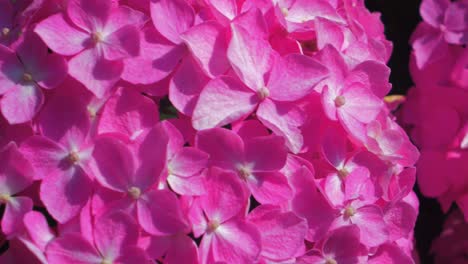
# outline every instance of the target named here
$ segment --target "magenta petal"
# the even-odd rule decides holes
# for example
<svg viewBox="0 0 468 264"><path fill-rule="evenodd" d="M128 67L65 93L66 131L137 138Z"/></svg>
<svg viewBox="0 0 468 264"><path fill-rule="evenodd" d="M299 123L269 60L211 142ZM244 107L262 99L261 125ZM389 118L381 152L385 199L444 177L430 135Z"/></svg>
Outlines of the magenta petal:
<svg viewBox="0 0 468 264"><path fill-rule="evenodd" d="M210 221L213 220L222 223L232 218L238 214L244 209L247 202L247 195L238 177L233 173L226 171L212 169L209 182L207 184L207 194L201 197L202 205L206 216ZM222 204L224 206L218 206Z"/></svg>
<svg viewBox="0 0 468 264"><path fill-rule="evenodd" d="M253 163L252 171L273 171L281 169L285 165L287 153L287 150L284 146L284 139L280 137L276 136L266 136L264 137L257 137L245 140L245 160Z"/></svg>
<svg viewBox="0 0 468 264"><path fill-rule="evenodd" d="M120 79L120 76L123 71L123 61L109 61L100 56L95 49L87 49L69 60L69 71L70 75L79 81L99 98L101 98L112 89L114 84Z"/></svg>
<svg viewBox="0 0 468 264"><path fill-rule="evenodd" d="M101 216L97 218L94 227L94 238L96 246L99 251L105 258L112 259L116 259L127 246L136 245L139 234L138 226L132 217L121 211L114 211Z"/></svg>
<svg viewBox="0 0 468 264"><path fill-rule="evenodd" d="M46 246L51 240L55 238L55 236L52 231L49 227L46 219L43 214L36 211L31 211L26 213L23 219L23 222L27 230L29 235L34 243L38 246L40 250L45 251Z"/></svg>
<svg viewBox="0 0 468 264"><path fill-rule="evenodd" d="M384 218L389 230L389 237L391 241L395 241L398 239L408 237L413 230L416 220L418 212L409 204L404 202L399 202L392 205L385 212Z"/></svg>
<svg viewBox="0 0 468 264"><path fill-rule="evenodd" d="M6 146L2 149L0 149L0 194L9 195L13 195L24 190L33 183L34 171L26 157L20 152L19 152L15 143L11 142Z"/></svg>
<svg viewBox="0 0 468 264"><path fill-rule="evenodd" d="M254 263L260 253L261 247L261 242L260 233L254 225L245 221L233 220L222 224L216 231L213 237L212 244L212 248L213 256L216 261L222 261L226 263L232 263L247 264Z"/></svg>
<svg viewBox="0 0 468 264"><path fill-rule="evenodd" d="M420 11L421 15L425 22L429 23L433 27L437 28L443 23L444 19L445 11L448 7L451 1L447 0L426 0L421 4Z"/></svg>
<svg viewBox="0 0 468 264"><path fill-rule="evenodd" d="M67 13L69 17L74 24L85 30L89 32L93 32L97 30L101 30L106 23L111 13L112 5L112 0L103 0L98 2L90 0L75 0L68 4Z"/></svg>
<svg viewBox="0 0 468 264"><path fill-rule="evenodd" d="M358 209L356 214L351 218L353 223L359 227L360 231L361 242L365 245L371 247L380 245L388 240L388 232L387 227L384 221L382 211L378 206L374 205L367 205Z"/></svg>
<svg viewBox="0 0 468 264"><path fill-rule="evenodd" d="M196 148L190 147L185 147L175 154L172 158L168 166L170 173L174 174L180 177L187 177L195 175L200 173L202 169L206 168L208 163L209 155L206 153Z"/></svg>
<svg viewBox="0 0 468 264"><path fill-rule="evenodd" d="M34 85L17 86L13 89L9 90L3 97L0 102L1 111L3 115L8 121L11 124L17 124L27 122L32 120L41 108L44 101L44 96L40 88Z"/></svg>
<svg viewBox="0 0 468 264"><path fill-rule="evenodd" d="M245 29L242 27L231 25L232 37L227 52L228 58L234 70L245 85L254 91L264 88L265 84L264 75L269 72L275 58L273 50L267 41L257 36L253 36Z"/></svg>
<svg viewBox="0 0 468 264"><path fill-rule="evenodd" d="M395 244L389 244L385 244L379 247L377 251L368 261L369 264L411 264L415 263L412 257L407 255L400 247Z"/></svg>
<svg viewBox="0 0 468 264"><path fill-rule="evenodd" d="M230 67L226 52L227 46L227 41L224 27L217 23L212 21L208 21L193 27L183 34L181 37L190 49L198 63L199 63L205 72L211 77L215 77L224 74L228 69Z"/></svg>
<svg viewBox="0 0 468 264"><path fill-rule="evenodd" d="M58 222L63 223L67 222L80 213L81 208L86 204L93 190L93 186L91 181L87 175L80 169L72 169L61 173L51 174L43 179L40 189L40 195L41 199L48 211Z"/></svg>
<svg viewBox="0 0 468 264"><path fill-rule="evenodd" d="M223 76L212 80L206 85L201 93L193 113L192 123L195 129L200 130L224 125L240 119L253 111L259 102L257 95L236 79L227 76Z"/></svg>
<svg viewBox="0 0 468 264"><path fill-rule="evenodd" d="M138 56L140 52L140 37L138 29L132 25L128 25L118 29L110 35L106 37L105 42L102 46L102 50L105 58L112 61L126 58Z"/></svg>
<svg viewBox="0 0 468 264"><path fill-rule="evenodd" d="M269 259L280 260L291 258L295 256L304 243L304 239L308 228L307 223L304 219L297 216L292 212L286 212L282 213L279 207L269 206L259 206L252 211L248 216L248 220L255 224L260 232L261 235L262 247L261 255Z"/></svg>
<svg viewBox="0 0 468 264"><path fill-rule="evenodd" d="M195 140L195 144L197 148L209 154L211 164L226 169L233 169L236 162L242 162L244 155L244 144L241 138L235 133L233 131L222 128L215 128L211 129L205 130L198 132Z"/></svg>
<svg viewBox="0 0 468 264"><path fill-rule="evenodd" d="M115 263L124 264L130 264L137 263L146 264L150 264L155 263L149 257L146 252L142 248L135 246L125 246L120 253L120 257L115 260Z"/></svg>
<svg viewBox="0 0 468 264"><path fill-rule="evenodd" d="M381 110L383 105L382 100L377 97L373 94L371 90L361 84L353 84L343 89L342 97L343 96L347 102L339 108L339 111L344 111L351 116L360 122L365 123L369 123L375 119Z"/></svg>
<svg viewBox="0 0 468 264"><path fill-rule="evenodd" d="M20 86L24 71L24 66L19 60L15 52L9 48L0 45L0 94L3 94L17 86Z"/></svg>
<svg viewBox="0 0 468 264"><path fill-rule="evenodd" d="M298 153L301 149L303 145L303 138L299 127L303 125L304 121L304 116L300 109L296 105L271 101L267 99L261 103L257 111L258 118L262 123L276 134L284 137L286 141L286 144L293 153Z"/></svg>
<svg viewBox="0 0 468 264"><path fill-rule="evenodd" d="M168 76L174 69L186 52L186 48L183 46L178 46L165 39L164 37L151 26L146 26L140 33L140 52L139 56L129 58L125 60L125 67L121 78L135 84L151 84L161 80Z"/></svg>
<svg viewBox="0 0 468 264"><path fill-rule="evenodd" d="M332 256L336 261L338 263L365 263L367 253L364 246L359 243L359 229L355 226L346 226L336 230L329 236L324 245L323 250L324 255Z"/></svg>
<svg viewBox="0 0 468 264"><path fill-rule="evenodd" d="M42 21L36 26L34 30L51 49L56 52L63 55L73 55L78 53L84 49L86 40L91 36L84 32L79 29L72 26L65 20L63 14L57 14L53 15Z"/></svg>
<svg viewBox="0 0 468 264"><path fill-rule="evenodd" d="M287 178L282 174L278 172L254 172L251 176L246 179L248 186L256 200L262 204L280 204L292 198L293 194L291 187L289 186Z"/></svg>
<svg viewBox="0 0 468 264"><path fill-rule="evenodd" d="M192 116L197 101L202 90L208 82L209 80L195 60L192 56L187 56L181 63L170 82L169 91L169 98L176 108L182 113L188 116Z"/></svg>
<svg viewBox="0 0 468 264"><path fill-rule="evenodd" d="M47 261L51 264L75 263L78 264L100 264L103 259L94 247L93 245L92 245L78 233L69 233L57 238L50 243L46 250Z"/></svg>
<svg viewBox="0 0 468 264"><path fill-rule="evenodd" d="M165 263L170 264L177 264L181 263L188 264L198 264L198 249L194 241L187 236L181 235L174 238L165 257Z"/></svg>
<svg viewBox="0 0 468 264"><path fill-rule="evenodd" d="M189 177L180 177L172 175L168 176L167 180L172 190L178 194L185 195L193 196L197 196L202 195L206 193L205 188L206 190L205 184L206 180L203 174Z"/></svg>
<svg viewBox="0 0 468 264"><path fill-rule="evenodd" d="M27 212L31 211L33 207L33 202L30 198L26 197L11 197L7 203L6 202L5 212L2 219L1 223L2 231L6 236L11 236L17 234L24 231L24 224L22 220Z"/></svg>
<svg viewBox="0 0 468 264"><path fill-rule="evenodd" d="M173 235L182 232L187 232L188 224L184 216L177 196L173 193L167 190L153 190L148 192L138 201L137 206L139 223L146 232L155 235Z"/></svg>
<svg viewBox="0 0 468 264"><path fill-rule="evenodd" d="M294 101L302 98L311 93L317 83L327 77L328 71L324 66L317 61L307 56L298 54L292 54L285 57L284 60L277 60L271 72L267 87L269 88L271 99L279 101Z"/></svg>
<svg viewBox="0 0 468 264"><path fill-rule="evenodd" d="M151 15L154 25L158 31L170 41L176 44L180 44L182 42L180 35L189 29L193 25L195 18L195 13L192 7L184 0L151 0L150 5ZM161 23L162 20L165 23Z"/></svg>
<svg viewBox="0 0 468 264"><path fill-rule="evenodd" d="M334 167L340 170L344 164L346 156L347 149L346 148L347 140L347 136L342 130L337 127L330 127L325 131L321 141L321 150L322 154L327 161Z"/></svg>
<svg viewBox="0 0 468 264"><path fill-rule="evenodd" d="M158 112L157 107L152 100L138 92L131 89L119 89L106 103L101 111L98 126L98 134L109 133L123 133L130 140L136 139L144 130L149 129L155 125L159 117L154 113Z"/></svg>
<svg viewBox="0 0 468 264"><path fill-rule="evenodd" d="M133 155L126 145L117 139L111 136L105 136L107 137L102 137L96 140L93 152L93 158L91 166L93 170L94 175L98 181L106 187L114 190L126 192L128 188L133 187L134 182L133 178L135 171L135 163ZM135 186L140 188L143 186Z"/></svg>

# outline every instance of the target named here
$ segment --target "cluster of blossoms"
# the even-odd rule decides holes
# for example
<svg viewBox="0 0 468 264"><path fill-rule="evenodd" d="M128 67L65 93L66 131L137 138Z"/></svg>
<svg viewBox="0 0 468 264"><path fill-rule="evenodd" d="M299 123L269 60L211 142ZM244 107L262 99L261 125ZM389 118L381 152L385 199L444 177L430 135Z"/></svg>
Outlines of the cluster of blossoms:
<svg viewBox="0 0 468 264"><path fill-rule="evenodd" d="M434 259L436 264L452 263L455 264L465 264L468 258L468 245L467 241L468 233L468 223L464 219L463 214L458 210L453 210L448 216L444 224L442 233L438 238L433 241L431 252L435 255Z"/></svg>
<svg viewBox="0 0 468 264"><path fill-rule="evenodd" d="M5 207L0 227L9 246L0 258L1 263L231 263L413 263L413 229L417 215L418 201L412 190L416 177L414 165L419 154L391 114L392 102L384 99L392 86L388 83L389 70L385 65L393 47L384 37L379 14L370 13L359 0L68 0L1 0L0 7L0 200Z"/></svg>
<svg viewBox="0 0 468 264"><path fill-rule="evenodd" d="M468 1L464 0L453 1L445 0L423 0L420 10L423 19L414 32L411 41L413 48L410 66L411 74L416 86L410 90L402 114L402 122L407 126L412 139L421 151L421 157L417 164L418 172L418 184L422 193L427 196L437 198L446 213L454 202L458 205L468 222L468 47Z"/></svg>

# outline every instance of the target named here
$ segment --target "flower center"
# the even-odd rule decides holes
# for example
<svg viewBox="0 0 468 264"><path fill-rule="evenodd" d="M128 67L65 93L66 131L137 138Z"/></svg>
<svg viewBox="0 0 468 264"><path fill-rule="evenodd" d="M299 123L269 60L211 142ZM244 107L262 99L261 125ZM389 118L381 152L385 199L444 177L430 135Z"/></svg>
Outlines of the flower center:
<svg viewBox="0 0 468 264"><path fill-rule="evenodd" d="M10 201L11 197L9 194L0 194L0 203L6 203Z"/></svg>
<svg viewBox="0 0 468 264"><path fill-rule="evenodd" d="M284 8L281 8L281 11L284 17L287 17L289 13L289 11L286 7L282 7Z"/></svg>
<svg viewBox="0 0 468 264"><path fill-rule="evenodd" d="M80 158L77 152L73 151L71 152L70 152L68 156L68 160L73 164L76 164L80 159Z"/></svg>
<svg viewBox="0 0 468 264"><path fill-rule="evenodd" d="M353 207L349 206L345 209L344 214L344 216L348 218L354 216L356 214L356 210Z"/></svg>
<svg viewBox="0 0 468 264"><path fill-rule="evenodd" d="M33 80L32 75L28 73L24 73L23 76L23 80L29 82Z"/></svg>
<svg viewBox="0 0 468 264"><path fill-rule="evenodd" d="M113 263L112 260L106 259L108 258L106 258L102 260L101 263L102 264L112 264Z"/></svg>
<svg viewBox="0 0 468 264"><path fill-rule="evenodd" d="M338 172L338 176L343 180L349 175L349 173L344 167L342 170L341 168Z"/></svg>
<svg viewBox="0 0 468 264"><path fill-rule="evenodd" d="M1 31L4 36L7 36L9 34L10 30L9 28L5 27L1 29Z"/></svg>
<svg viewBox="0 0 468 264"><path fill-rule="evenodd" d="M243 166L238 169L239 175L242 177L240 178L247 179L251 174L251 170L248 168Z"/></svg>
<svg viewBox="0 0 468 264"><path fill-rule="evenodd" d="M220 225L219 221L215 220L213 220L209 222L207 227L207 231L210 232L214 232Z"/></svg>
<svg viewBox="0 0 468 264"><path fill-rule="evenodd" d="M141 192L140 188L136 187L133 187L129 188L128 192L131 197L136 200L140 198L141 194Z"/></svg>
<svg viewBox="0 0 468 264"><path fill-rule="evenodd" d="M98 43L103 41L103 38L102 33L98 32L94 32L92 35L92 40L93 38L94 43Z"/></svg>
<svg viewBox="0 0 468 264"><path fill-rule="evenodd" d="M266 98L270 95L269 90L265 87L261 88L260 90L258 90L257 94L260 100L264 100Z"/></svg>
<svg viewBox="0 0 468 264"><path fill-rule="evenodd" d="M325 263L328 264L337 264L337 261L335 259L331 258L327 258Z"/></svg>
<svg viewBox="0 0 468 264"><path fill-rule="evenodd" d="M340 107L344 105L346 102L345 97L344 97L340 95L341 96L337 96L334 101L336 107Z"/></svg>

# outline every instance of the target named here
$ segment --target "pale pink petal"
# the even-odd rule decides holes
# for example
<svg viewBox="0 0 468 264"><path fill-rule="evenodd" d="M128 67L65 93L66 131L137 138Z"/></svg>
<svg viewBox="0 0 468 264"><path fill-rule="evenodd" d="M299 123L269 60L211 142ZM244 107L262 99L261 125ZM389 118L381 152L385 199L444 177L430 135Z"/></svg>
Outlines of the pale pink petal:
<svg viewBox="0 0 468 264"><path fill-rule="evenodd" d="M217 261L228 263L235 263L244 264L253 263L257 258L261 249L261 238L259 230L252 224L244 221L234 220L222 224L215 232L212 242L213 257Z"/></svg>
<svg viewBox="0 0 468 264"><path fill-rule="evenodd" d="M132 57L125 60L125 67L121 78L135 84L151 84L161 80L168 76L174 69L186 52L185 46L175 45L163 37L152 26L148 26L140 31L140 55L136 57Z"/></svg>
<svg viewBox="0 0 468 264"><path fill-rule="evenodd" d="M237 80L231 77L223 76L212 80L206 85L201 93L193 113L192 123L195 129L200 130L224 125L240 119L253 111L258 104L259 101L258 96Z"/></svg>
<svg viewBox="0 0 468 264"><path fill-rule="evenodd" d="M87 175L81 170L81 169L75 168L77 169L71 169L62 173L51 174L43 179L40 189L40 197L49 212L58 222L63 223L67 222L80 213L81 208L86 204L93 190L93 184Z"/></svg>
<svg viewBox="0 0 468 264"><path fill-rule="evenodd" d="M450 3L450 1L448 0L426 0L421 3L420 12L421 15L425 22L429 23L433 27L437 28L443 23L444 19L444 14Z"/></svg>
<svg viewBox="0 0 468 264"><path fill-rule="evenodd" d="M397 244L385 244L379 247L377 251L368 261L369 264L413 264L415 263L411 256L408 256Z"/></svg>
<svg viewBox="0 0 468 264"><path fill-rule="evenodd" d="M258 202L262 204L280 204L292 198L293 192L290 186L289 186L287 178L282 174L278 172L254 172L251 176L246 179L247 184L253 195Z"/></svg>
<svg viewBox="0 0 468 264"><path fill-rule="evenodd" d="M120 28L130 25L140 28L148 21L148 17L143 13L131 8L131 5L120 3L117 7L112 9L109 18L106 22L105 27L102 33L108 34L116 31Z"/></svg>
<svg viewBox="0 0 468 264"><path fill-rule="evenodd" d="M355 215L351 217L351 221L359 227L360 231L361 242L365 245L370 247L377 246L384 243L388 240L388 230L383 218L383 215L381 210L378 206L374 205L367 205L358 209Z"/></svg>
<svg viewBox="0 0 468 264"><path fill-rule="evenodd" d="M36 26L34 30L51 49L56 52L63 55L73 55L78 53L83 50L87 46L86 41L90 38L89 34L79 29L72 26L67 22L62 14L57 14L49 17L42 21Z"/></svg>
<svg viewBox="0 0 468 264"><path fill-rule="evenodd" d="M413 39L412 44L418 68L422 68L427 65L437 60L442 58L444 53L445 55L448 51L448 44L444 41L444 36L439 30L435 29L424 23L421 23L413 34Z"/></svg>
<svg viewBox="0 0 468 264"><path fill-rule="evenodd" d="M188 116L192 116L198 99L201 92L210 79L206 75L192 56L187 56L181 63L170 82L169 91L169 99L178 111Z"/></svg>
<svg viewBox="0 0 468 264"><path fill-rule="evenodd" d="M385 221L388 227L390 240L393 241L404 237L408 237L413 230L415 225L418 213L410 204L403 202L398 202L394 204L391 204L389 208L385 211L384 216Z"/></svg>
<svg viewBox="0 0 468 264"><path fill-rule="evenodd" d="M338 109L339 112L345 112L353 117L357 120L363 123L368 123L374 120L377 116L383 107L383 101L371 93L373 92L363 86L359 84L355 84L345 87L343 90L342 96L345 98L346 102L340 107Z"/></svg>
<svg viewBox="0 0 468 264"><path fill-rule="evenodd" d="M247 195L236 174L226 171L212 169L209 181L207 183L207 194L201 197L202 201L202 206L207 217L211 221L213 220L221 223L232 218L241 212L245 206L247 199ZM224 206L218 206L222 204Z"/></svg>
<svg viewBox="0 0 468 264"><path fill-rule="evenodd" d="M292 212L281 212L280 207L268 206L263 206L263 205L254 209L248 216L248 220L256 225L261 234L262 248L261 255L270 259L279 260L287 259L295 256L304 243L304 239L308 229L307 223L304 219L297 216Z"/></svg>
<svg viewBox="0 0 468 264"><path fill-rule="evenodd" d="M235 133L233 131L222 128L214 128L212 129L204 130L197 133L195 146L199 149L209 154L210 158L210 164L216 166L227 169L233 169L236 162L241 162L244 157L244 144L241 138Z"/></svg>
<svg viewBox="0 0 468 264"><path fill-rule="evenodd" d="M24 231L24 224L22 220L27 212L31 211L33 207L33 202L30 198L26 197L11 197L7 203L6 202L5 212L2 218L1 222L2 232L7 236L18 235Z"/></svg>
<svg viewBox="0 0 468 264"><path fill-rule="evenodd" d="M38 246L40 250L44 251L48 243L55 238L53 231L49 228L48 224L44 215L36 211L31 211L26 213L23 219L23 222L26 229L33 242Z"/></svg>
<svg viewBox="0 0 468 264"><path fill-rule="evenodd" d="M376 97L382 98L389 93L392 85L388 82L390 74L390 68L381 62L369 60L359 64L353 70L354 73L358 73L362 79L362 81L366 81L370 84L370 88Z"/></svg>
<svg viewBox="0 0 468 264"><path fill-rule="evenodd" d="M8 121L11 124L17 124L27 122L32 120L39 111L43 104L44 100L44 96L40 88L33 84L28 84L23 86L17 86L13 89L9 90L3 97L0 102L1 111L3 115Z"/></svg>
<svg viewBox="0 0 468 264"><path fill-rule="evenodd" d="M115 259L120 256L125 247L136 245L139 234L138 226L133 218L127 214L121 211L115 211L101 216L97 218L94 227L94 239L96 247L104 258Z"/></svg>
<svg viewBox="0 0 468 264"><path fill-rule="evenodd" d="M181 37L187 45L197 61L205 72L212 78L224 74L230 67L226 52L228 44L225 32L225 28L219 24L213 21L207 21L191 28L183 34L182 33Z"/></svg>
<svg viewBox="0 0 468 264"><path fill-rule="evenodd" d="M281 101L294 101L300 99L309 94L314 90L314 86L328 76L328 70L316 60L304 55L296 54L287 55L284 59L277 60L271 72L267 86L270 93L271 99Z"/></svg>
<svg viewBox="0 0 468 264"><path fill-rule="evenodd" d="M205 174L198 175L189 177L180 177L173 175L168 175L167 181L173 191L179 194L184 195L199 196L206 193L205 181L206 183Z"/></svg>
<svg viewBox="0 0 468 264"><path fill-rule="evenodd" d="M134 187L133 176L135 172L135 163L134 158L131 152L125 144L112 136L105 136L96 140L92 156L93 158L91 166L95 177L102 185L113 190L126 192L128 188ZM142 186L134 186L138 188Z"/></svg>
<svg viewBox="0 0 468 264"><path fill-rule="evenodd" d="M139 55L140 51L140 34L138 30L135 26L131 25L126 26L122 27L108 36L106 36L104 41L102 44L102 49L104 57L108 60L117 60L126 58L131 57L135 57Z"/></svg>
<svg viewBox="0 0 468 264"><path fill-rule="evenodd" d="M34 172L31 165L27 159L17 148L15 143L11 142L6 146L2 149L0 149L0 194L7 195L13 195L24 190L33 183Z"/></svg>
<svg viewBox="0 0 468 264"><path fill-rule="evenodd" d="M257 36L253 36L245 29L241 27L232 25L231 27L232 35L231 41L230 41L227 53L228 58L235 72L244 83L248 87L254 91L257 91L265 87L266 83L264 77L269 72L275 58L275 54L270 45L267 41Z"/></svg>
<svg viewBox="0 0 468 264"><path fill-rule="evenodd" d="M224 18L224 22L228 22L228 21L233 19L237 16L238 12L237 7L237 1L235 0L207 0L207 2L212 11L221 18Z"/></svg>
<svg viewBox="0 0 468 264"><path fill-rule="evenodd" d="M151 15L153 22L157 30L170 41L176 44L180 44L182 41L180 35L189 29L193 24L195 19L195 13L192 7L184 0L151 0L150 5ZM165 23L161 23L162 20Z"/></svg>
<svg viewBox="0 0 468 264"><path fill-rule="evenodd" d="M322 182L323 186L322 186L325 195L328 199L334 206L343 204L345 199L344 186L343 182L340 178L337 173L332 173L326 177Z"/></svg>
<svg viewBox="0 0 468 264"><path fill-rule="evenodd" d="M303 138L299 127L303 125L305 116L299 108L292 104L271 101L267 99L261 103L257 111L258 118L262 123L276 134L285 138L286 144L291 152L298 153L301 149L303 145Z"/></svg>
<svg viewBox="0 0 468 264"><path fill-rule="evenodd" d="M186 232L189 227L184 215L177 196L173 193L167 190L153 190L148 192L138 200L137 206L139 223L146 232L155 235L173 235L182 232Z"/></svg>
<svg viewBox="0 0 468 264"><path fill-rule="evenodd" d="M207 167L209 156L208 154L196 148L190 147L185 147L175 154L170 161L168 165L169 173L174 174L180 177L186 177L193 176L200 173L203 169Z"/></svg>
<svg viewBox="0 0 468 264"><path fill-rule="evenodd" d="M88 49L73 57L69 62L69 74L81 83L99 98L103 97L112 89L114 84L120 79L120 76L123 71L123 61L109 61L100 56L95 49Z"/></svg>
<svg viewBox="0 0 468 264"><path fill-rule="evenodd" d="M69 233L57 238L50 243L46 250L47 261L48 260L50 264L77 263L75 264L100 264L103 260L93 245L92 245L78 233Z"/></svg>

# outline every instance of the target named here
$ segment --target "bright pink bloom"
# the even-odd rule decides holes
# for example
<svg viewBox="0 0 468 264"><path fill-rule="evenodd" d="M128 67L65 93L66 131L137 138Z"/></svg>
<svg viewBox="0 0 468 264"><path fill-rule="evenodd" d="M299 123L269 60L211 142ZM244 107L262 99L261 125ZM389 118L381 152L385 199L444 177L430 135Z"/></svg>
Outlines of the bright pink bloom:
<svg viewBox="0 0 468 264"><path fill-rule="evenodd" d="M3 96L0 102L0 108L3 115L10 124L15 124L27 122L33 119L44 103L44 96L40 88L51 89L56 87L65 79L67 72L67 67L65 59L61 56L56 54L48 54L46 45L33 33L28 33L24 38L20 46L15 51L0 45L0 92Z"/></svg>
<svg viewBox="0 0 468 264"><path fill-rule="evenodd" d="M214 166L234 172L238 177L239 181L244 181L249 190L258 202L270 204L279 204L286 201L292 197L292 193L287 180L279 171L284 165L286 160L286 152L283 139L277 136L273 136L257 137L244 140L232 131L220 128L215 128L198 132L196 140L196 146L210 155L210 165Z"/></svg>
<svg viewBox="0 0 468 264"><path fill-rule="evenodd" d="M122 212L113 212L97 218L92 230L94 239L90 242L78 233L70 233L60 236L51 242L47 247L46 253L49 263L94 263L98 264L103 263L152 263L142 248L137 247L137 242L139 235L138 226L131 217Z"/></svg>
<svg viewBox="0 0 468 264"><path fill-rule="evenodd" d="M74 56L69 62L69 74L83 84L98 97L102 97L108 93L116 82L120 79L124 66L123 59L139 55L140 51L138 28L146 21L143 14L124 6L115 7L110 0L105 0L97 2L88 0L71 0L68 5L66 14L60 13L48 17L36 26L35 31L53 51L63 55Z"/></svg>

